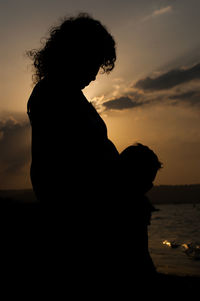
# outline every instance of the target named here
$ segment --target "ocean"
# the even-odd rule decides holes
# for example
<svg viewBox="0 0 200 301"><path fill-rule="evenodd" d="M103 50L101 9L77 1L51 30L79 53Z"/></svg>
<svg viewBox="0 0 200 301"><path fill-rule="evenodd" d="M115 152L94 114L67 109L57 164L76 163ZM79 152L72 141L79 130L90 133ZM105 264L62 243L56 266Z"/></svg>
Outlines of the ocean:
<svg viewBox="0 0 200 301"><path fill-rule="evenodd" d="M154 205L160 211L153 212L152 217L151 224L149 227L149 250L154 263L158 272L183 276L200 276L200 204L171 204L167 205Z"/></svg>

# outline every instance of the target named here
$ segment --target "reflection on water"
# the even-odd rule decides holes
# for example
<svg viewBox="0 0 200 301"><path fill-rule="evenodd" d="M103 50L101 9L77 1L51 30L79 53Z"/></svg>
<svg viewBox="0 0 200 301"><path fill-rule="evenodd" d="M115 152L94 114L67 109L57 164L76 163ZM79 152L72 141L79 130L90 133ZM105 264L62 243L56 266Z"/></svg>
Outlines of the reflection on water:
<svg viewBox="0 0 200 301"><path fill-rule="evenodd" d="M174 241L170 242L166 240L165 241L164 239L163 244L168 246L172 248L176 248L180 246L180 244Z"/></svg>
<svg viewBox="0 0 200 301"><path fill-rule="evenodd" d="M183 247L183 252L184 250L185 254L196 260L200 260L200 245L197 243L193 243L193 242L189 244L184 243L182 244L178 243L174 241L170 242L164 239L163 244L169 247L174 248Z"/></svg>
<svg viewBox="0 0 200 301"><path fill-rule="evenodd" d="M188 204L183 204L179 205L156 205L160 210L154 213L153 214L151 225L149 228L149 247L152 258L159 272L170 273L181 275L196 275L200 276L200 229L199 225L200 217L200 204L195 206Z"/></svg>

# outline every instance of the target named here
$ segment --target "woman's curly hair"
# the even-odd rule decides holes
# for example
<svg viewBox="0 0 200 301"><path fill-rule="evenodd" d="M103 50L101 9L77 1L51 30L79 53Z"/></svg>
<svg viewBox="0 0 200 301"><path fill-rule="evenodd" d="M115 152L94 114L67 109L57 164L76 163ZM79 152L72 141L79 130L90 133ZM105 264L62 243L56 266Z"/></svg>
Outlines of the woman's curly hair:
<svg viewBox="0 0 200 301"><path fill-rule="evenodd" d="M62 73L77 74L81 71L88 69L94 65L98 65L105 73L109 73L114 67L116 59L116 55L115 42L112 36L108 31L105 26L102 25L100 21L94 19L89 15L85 13L81 13L76 17L67 18L58 26L51 28L49 38L46 38L43 47L38 50L34 49L26 53L33 61L33 66L35 70L34 78L34 82L38 82L47 76L60 76Z"/></svg>

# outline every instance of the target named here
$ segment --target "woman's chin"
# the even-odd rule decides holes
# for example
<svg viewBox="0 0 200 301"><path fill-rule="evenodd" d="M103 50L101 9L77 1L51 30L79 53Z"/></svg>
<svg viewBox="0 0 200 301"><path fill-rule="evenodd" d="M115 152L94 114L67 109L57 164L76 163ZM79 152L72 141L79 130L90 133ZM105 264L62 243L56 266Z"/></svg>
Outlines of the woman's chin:
<svg viewBox="0 0 200 301"><path fill-rule="evenodd" d="M86 82L81 82L80 84L80 88L83 89L89 85L90 83L90 81L84 81Z"/></svg>

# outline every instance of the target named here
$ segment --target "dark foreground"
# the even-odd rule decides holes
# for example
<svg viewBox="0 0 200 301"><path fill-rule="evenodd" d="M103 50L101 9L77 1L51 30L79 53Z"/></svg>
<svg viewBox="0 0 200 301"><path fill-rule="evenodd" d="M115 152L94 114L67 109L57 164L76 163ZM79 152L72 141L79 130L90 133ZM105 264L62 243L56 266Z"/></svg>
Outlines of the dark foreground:
<svg viewBox="0 0 200 301"><path fill-rule="evenodd" d="M13 268L20 260L20 265L22 269L23 261L28 267L27 276L35 266L39 277L41 265L39 263L40 257L43 257L44 262L48 257L48 265L51 266L52 262L57 261L57 257L59 253L58 249L56 250L53 240L51 246L46 253L43 252L43 248L45 244L45 237L50 237L49 232L51 231L41 221L41 215L43 222L48 213L40 209L40 204L36 202L30 203L20 203L1 204L0 208L1 222L1 227L3 235L1 242L5 237L5 242L1 245L5 247L5 258L8 257ZM141 276L139 282L136 274L135 276L133 270L133 275L129 275L132 279L126 289L132 287L133 295L135 291L139 292L143 295L150 296L162 299L164 297L172 298L175 296L179 297L186 296L198 296L200 291L200 277L190 276L180 276L157 273L155 277L149 277L144 283ZM62 270L62 265L66 265L58 259L59 265L57 268ZM126 294L124 290L124 298L119 298L122 300L128 300L125 296ZM55 249L55 253L51 254L51 247ZM59 236L59 233L54 233L54 237ZM68 271L65 269L65 278ZM49 253L52 256L49 260ZM70 259L67 255L65 259ZM93 300L98 300L98 298L94 298ZM51 222L51 218L47 220Z"/></svg>
<svg viewBox="0 0 200 301"><path fill-rule="evenodd" d="M155 278L155 282L150 284L154 284L154 287L156 291L160 288L162 290L162 294L161 294L164 298L165 294L172 294L171 296L172 298L174 293L177 296L182 296L186 294L190 296L195 296L199 295L200 283L200 277L196 276L184 276L170 275L158 273L157 281Z"/></svg>

